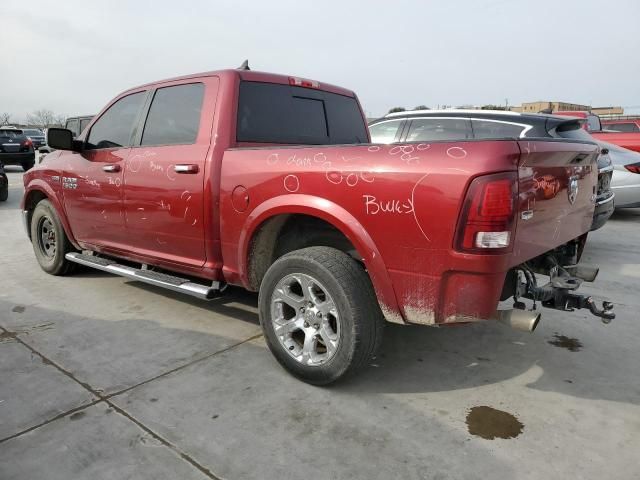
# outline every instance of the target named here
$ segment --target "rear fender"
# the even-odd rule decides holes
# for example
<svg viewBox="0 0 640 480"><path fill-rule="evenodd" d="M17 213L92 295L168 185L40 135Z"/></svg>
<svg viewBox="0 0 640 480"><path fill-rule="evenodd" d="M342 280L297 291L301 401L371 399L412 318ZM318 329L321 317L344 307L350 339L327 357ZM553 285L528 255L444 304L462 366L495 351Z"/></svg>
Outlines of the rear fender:
<svg viewBox="0 0 640 480"><path fill-rule="evenodd" d="M249 285L247 262L251 240L259 227L267 220L277 215L288 214L304 214L324 220L344 234L356 249L364 261L376 293L381 308L387 320L396 323L404 323L397 302L385 264L381 255L373 240L361 224L344 208L326 199L304 194L288 194L271 198L260 205L248 216L240 235L238 245L238 265L242 281L245 286Z"/></svg>

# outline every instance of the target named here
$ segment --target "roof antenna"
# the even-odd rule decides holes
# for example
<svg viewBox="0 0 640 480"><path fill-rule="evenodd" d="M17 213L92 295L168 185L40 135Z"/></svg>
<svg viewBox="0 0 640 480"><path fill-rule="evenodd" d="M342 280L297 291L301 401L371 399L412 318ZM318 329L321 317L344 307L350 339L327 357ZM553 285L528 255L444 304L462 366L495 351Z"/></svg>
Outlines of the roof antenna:
<svg viewBox="0 0 640 480"><path fill-rule="evenodd" d="M242 64L238 68L238 70L250 70L249 64L248 63L248 59L246 60L244 60Z"/></svg>

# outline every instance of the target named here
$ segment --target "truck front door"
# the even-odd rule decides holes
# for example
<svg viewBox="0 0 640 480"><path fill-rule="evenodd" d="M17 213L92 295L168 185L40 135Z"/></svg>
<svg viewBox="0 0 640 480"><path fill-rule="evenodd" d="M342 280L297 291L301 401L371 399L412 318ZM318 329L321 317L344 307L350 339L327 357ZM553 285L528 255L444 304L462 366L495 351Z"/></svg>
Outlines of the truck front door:
<svg viewBox="0 0 640 480"><path fill-rule="evenodd" d="M135 134L135 126L138 122L146 96L146 90L121 97L111 104L92 126L87 136L82 153L65 152L61 154L65 160L60 181L62 186L64 206L74 237L79 241L91 245L123 248L127 242L124 227L124 220L122 200L122 186L125 161L131 149L130 145Z"/></svg>

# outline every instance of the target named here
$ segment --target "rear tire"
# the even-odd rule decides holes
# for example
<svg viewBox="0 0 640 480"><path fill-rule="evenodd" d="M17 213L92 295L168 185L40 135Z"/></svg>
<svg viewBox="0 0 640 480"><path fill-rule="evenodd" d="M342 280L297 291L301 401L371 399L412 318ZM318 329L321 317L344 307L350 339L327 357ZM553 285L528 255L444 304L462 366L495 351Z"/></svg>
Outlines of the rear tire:
<svg viewBox="0 0 640 480"><path fill-rule="evenodd" d="M286 254L274 262L264 276L259 293L259 310L260 322L269 348L280 364L293 375L310 384L327 385L354 373L369 363L380 346L384 324L384 320L370 280L364 269L351 257L339 250L328 247L309 247Z"/></svg>
<svg viewBox="0 0 640 480"><path fill-rule="evenodd" d="M65 257L66 253L74 251L74 248L68 239L62 225L58 215L54 208L48 200L42 200L37 205L31 217L30 229L32 244L36 258L40 266L46 272L53 275L65 275L72 272L75 267L75 263L68 261Z"/></svg>

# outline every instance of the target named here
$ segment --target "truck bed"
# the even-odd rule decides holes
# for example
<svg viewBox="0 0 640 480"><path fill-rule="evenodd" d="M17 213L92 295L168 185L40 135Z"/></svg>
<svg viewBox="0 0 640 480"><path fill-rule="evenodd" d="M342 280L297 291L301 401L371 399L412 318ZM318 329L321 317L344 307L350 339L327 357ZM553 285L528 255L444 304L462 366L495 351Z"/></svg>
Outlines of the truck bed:
<svg viewBox="0 0 640 480"><path fill-rule="evenodd" d="M224 153L221 179L222 253L225 260L225 277L247 286L245 241L260 224L280 211L321 217L339 228L350 240L367 266L382 305L391 313L398 307L403 319L409 322L428 324L486 318L495 310L506 273L510 268L579 236L589 230L594 207L593 198L597 179L595 144L553 140L528 141L492 141L438 142L420 144L313 147L250 148L230 149ZM454 240L465 193L472 179L480 175L510 171L518 174L517 222L513 250L508 253L469 254L455 250ZM573 204L568 196L572 183L577 192Z"/></svg>

